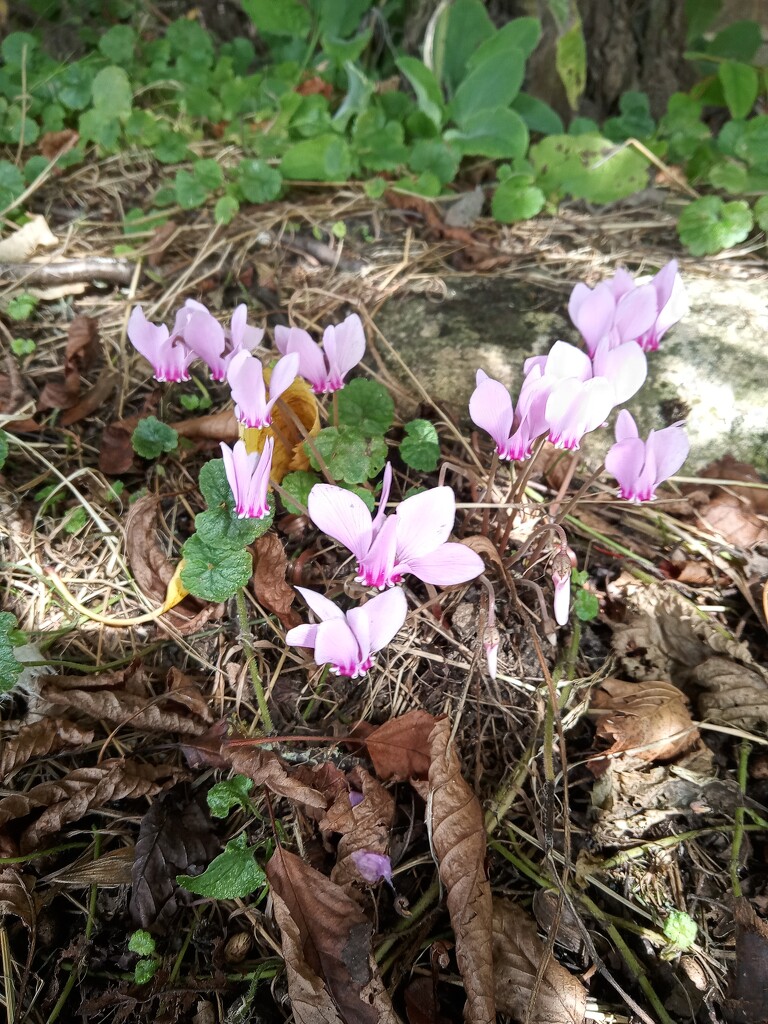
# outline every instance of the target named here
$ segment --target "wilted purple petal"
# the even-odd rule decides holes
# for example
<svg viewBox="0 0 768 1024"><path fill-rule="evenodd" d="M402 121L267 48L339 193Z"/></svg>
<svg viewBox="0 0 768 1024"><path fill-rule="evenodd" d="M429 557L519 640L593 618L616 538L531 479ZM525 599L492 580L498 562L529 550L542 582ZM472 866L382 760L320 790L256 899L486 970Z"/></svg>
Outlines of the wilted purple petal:
<svg viewBox="0 0 768 1024"><path fill-rule="evenodd" d="M375 884L382 879L392 885L392 869L390 857L367 850L358 850L352 852L350 856L358 872L363 879L370 884Z"/></svg>

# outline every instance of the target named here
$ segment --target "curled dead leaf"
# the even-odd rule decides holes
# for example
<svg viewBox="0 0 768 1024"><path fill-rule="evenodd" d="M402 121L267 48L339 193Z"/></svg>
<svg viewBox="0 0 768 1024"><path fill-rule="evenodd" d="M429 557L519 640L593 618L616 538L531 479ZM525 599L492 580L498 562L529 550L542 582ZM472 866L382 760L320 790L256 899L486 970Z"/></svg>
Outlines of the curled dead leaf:
<svg viewBox="0 0 768 1024"><path fill-rule="evenodd" d="M5 741L0 756L0 779L7 782L12 774L31 759L37 757L44 757L52 753L69 748L80 747L93 741L94 729L87 729L65 719L48 717L19 727L16 735Z"/></svg>
<svg viewBox="0 0 768 1024"><path fill-rule="evenodd" d="M684 694L671 683L659 680L636 682L628 682L608 677L593 691L591 709L600 713L595 734L601 739L614 741L606 755L622 754L624 760L631 758L644 762L669 760L689 750L699 742L699 732L693 724Z"/></svg>
<svg viewBox="0 0 768 1024"><path fill-rule="evenodd" d="M255 565L253 579L253 587L256 598L262 606L276 614L285 629L289 629L301 623L301 616L292 607L296 591L285 581L288 564L284 546L276 533L270 531L255 541Z"/></svg>
<svg viewBox="0 0 768 1024"><path fill-rule="evenodd" d="M698 706L702 719L723 725L755 732L764 733L768 727L768 672L759 665L748 667L727 658L711 657L698 666L693 673L693 680L706 691L698 696Z"/></svg>
<svg viewBox="0 0 768 1024"><path fill-rule="evenodd" d="M285 762L274 752L250 745L240 745L237 740L224 743L221 749L222 755L226 757L234 771L251 779L258 785L262 785L276 795L285 797L316 812L324 813L328 804L325 796L296 776L289 774Z"/></svg>
<svg viewBox="0 0 768 1024"><path fill-rule="evenodd" d="M29 259L38 248L44 248L58 244L58 238L52 233L44 216L39 214L33 216L22 226L0 241L0 263L21 263Z"/></svg>
<svg viewBox="0 0 768 1024"><path fill-rule="evenodd" d="M48 382L43 389L38 402L38 412L53 408L68 409L76 404L79 396L81 373L92 365L96 357L99 338L96 320L85 316L78 316L70 323L64 361L63 376Z"/></svg>
<svg viewBox="0 0 768 1024"><path fill-rule="evenodd" d="M180 436L194 440L198 439L203 440L223 441L232 444L240 437L239 424L231 408L213 414L190 418L170 424Z"/></svg>
<svg viewBox="0 0 768 1024"><path fill-rule="evenodd" d="M586 1012L586 992L582 984L551 956L547 962L533 1009L530 1005L539 968L546 953L544 943L539 939L535 923L523 909L506 900L495 900L493 908L493 948L496 1000L499 1011L512 1017L517 1021L528 1020L532 1024L583 1024Z"/></svg>
<svg viewBox="0 0 768 1024"><path fill-rule="evenodd" d="M160 506L159 499L152 495L146 495L134 503L129 512L126 522L126 547L129 564L139 587L155 606L165 603L168 587L177 570L177 566L171 562L160 545L157 535L157 517ZM166 622L172 626L183 636L195 632L211 619L220 618L224 611L224 604L214 604L201 601L190 595L165 614L156 624L162 629Z"/></svg>
<svg viewBox="0 0 768 1024"><path fill-rule="evenodd" d="M50 161L54 160L60 155L66 152L79 142L79 136L77 132L71 129L65 129L60 131L50 131L43 134L38 143L38 149L41 155Z"/></svg>
<svg viewBox="0 0 768 1024"><path fill-rule="evenodd" d="M490 885L485 874L486 837L481 806L477 797L462 777L459 758L451 738L451 725L447 718L436 723L430 734L430 750L428 822L433 852L437 862L440 879L446 890L446 901L456 941L456 957L467 995L465 1019L472 1024L494 1024L495 1016L492 935L492 902Z"/></svg>
<svg viewBox="0 0 768 1024"><path fill-rule="evenodd" d="M6 867L0 870L0 923L7 916L12 915L19 918L30 933L34 934L36 919L36 910L33 896L24 877L12 868Z"/></svg>
<svg viewBox="0 0 768 1024"><path fill-rule="evenodd" d="M345 1024L398 1024L396 1016L372 955L371 942L373 927L356 902L340 887L292 853L278 847L265 868L272 892L285 905L275 909L283 922L292 921L297 929L288 928L288 941L285 951L289 988L305 999L312 974L322 979L338 1015ZM313 1023L336 1019L318 1016L318 1005L309 1004L314 1015L302 1018ZM313 984L310 989L315 1000L319 999L320 991Z"/></svg>
<svg viewBox="0 0 768 1024"><path fill-rule="evenodd" d="M119 380L119 376L116 372L105 366L101 370L96 382L76 403L65 410L60 419L61 426L68 426L80 421L101 407L114 390Z"/></svg>
<svg viewBox="0 0 768 1024"><path fill-rule="evenodd" d="M425 780L428 775L431 761L430 744L430 735L435 723L435 718L427 712L417 709L386 722L363 737L365 745L379 779L386 781L391 779L402 780Z"/></svg>

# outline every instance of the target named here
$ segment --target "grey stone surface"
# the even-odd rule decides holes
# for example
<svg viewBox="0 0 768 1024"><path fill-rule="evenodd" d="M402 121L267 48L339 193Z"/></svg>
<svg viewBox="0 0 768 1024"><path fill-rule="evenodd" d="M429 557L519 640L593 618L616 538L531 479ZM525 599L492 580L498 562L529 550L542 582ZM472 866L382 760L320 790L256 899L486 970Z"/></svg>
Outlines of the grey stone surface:
<svg viewBox="0 0 768 1024"><path fill-rule="evenodd" d="M685 418L693 450L682 472L688 475L727 453L752 464L762 473L768 473L768 281L752 282L683 274L691 306L688 316L665 336L658 352L648 354L649 372L645 385L627 404L643 432ZM578 334L567 317L567 296L533 288L508 277L446 277L447 295L441 300L422 294L400 295L381 308L376 323L431 394L463 424L468 424L467 403L472 390L478 366L510 387L515 398L522 379L522 362L527 356L542 354L558 339L578 343ZM613 440L612 429L593 433L584 447L587 458L597 458Z"/></svg>

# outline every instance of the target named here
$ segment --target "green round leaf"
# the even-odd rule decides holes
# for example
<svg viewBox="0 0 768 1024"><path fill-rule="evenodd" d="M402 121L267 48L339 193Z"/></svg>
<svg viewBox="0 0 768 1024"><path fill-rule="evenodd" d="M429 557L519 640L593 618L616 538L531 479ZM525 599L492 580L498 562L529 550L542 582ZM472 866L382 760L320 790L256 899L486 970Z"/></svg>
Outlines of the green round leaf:
<svg viewBox="0 0 768 1024"><path fill-rule="evenodd" d="M265 203L275 200L280 194L282 186L282 177L279 171L271 167L265 161L254 159L241 161L237 169L237 182L244 199L252 203Z"/></svg>
<svg viewBox="0 0 768 1024"><path fill-rule="evenodd" d="M259 32L301 39L305 38L310 28L310 15L308 9L298 0L242 0L243 9Z"/></svg>
<svg viewBox="0 0 768 1024"><path fill-rule="evenodd" d="M521 116L513 110L507 108L500 107L479 111L466 119L460 129L450 129L444 133L444 140L452 144L464 155L484 156L496 159L512 159L524 156L528 148L529 140L528 130Z"/></svg>
<svg viewBox="0 0 768 1024"><path fill-rule="evenodd" d="M133 432L131 439L133 449L141 456L148 459L155 458L164 453L174 451L178 445L178 432L152 415L140 420Z"/></svg>
<svg viewBox="0 0 768 1024"><path fill-rule="evenodd" d="M353 427L345 426L340 428L329 427L322 430L314 439L314 445L321 455L334 479L353 484L364 483L376 476L385 465L387 454L387 445L382 437L366 437L362 431ZM312 467L319 470L319 464L312 450L305 441L304 448Z"/></svg>
<svg viewBox="0 0 768 1024"><path fill-rule="evenodd" d="M185 542L182 552L185 563L181 573L181 581L191 594L204 600L215 602L224 601L231 597L250 580L252 573L252 557L246 549L223 548L206 544L196 533Z"/></svg>
<svg viewBox="0 0 768 1024"><path fill-rule="evenodd" d="M54 78L52 86L57 98L62 105L72 110L84 110L91 101L93 80L94 76L92 68L79 63L74 63L67 66L62 73Z"/></svg>
<svg viewBox="0 0 768 1024"><path fill-rule="evenodd" d="M175 175L174 184L176 199L179 205L184 209L192 209L203 205L206 201L210 190L191 173L181 168Z"/></svg>
<svg viewBox="0 0 768 1024"><path fill-rule="evenodd" d="M355 428L365 435L371 437L384 436L394 420L394 403L390 394L384 386L375 381L363 378L356 378L349 382L337 395L339 424Z"/></svg>
<svg viewBox="0 0 768 1024"><path fill-rule="evenodd" d="M132 61L136 39L136 32L130 25L115 25L100 37L98 45L100 50L113 64L124 65Z"/></svg>
<svg viewBox="0 0 768 1024"><path fill-rule="evenodd" d="M16 658L14 654L14 648L18 625L16 617L8 612L0 612L0 694L7 692L13 688L24 667Z"/></svg>
<svg viewBox="0 0 768 1024"><path fill-rule="evenodd" d="M165 131L160 137L157 143L152 147L154 155L161 163L168 164L178 163L187 159L189 155L189 150L186 139L179 133L171 131Z"/></svg>
<svg viewBox="0 0 768 1024"><path fill-rule="evenodd" d="M696 256L716 253L741 242L747 237L753 225L752 213L746 202L739 200L725 203L718 196L708 196L692 201L681 213L676 230L682 243Z"/></svg>
<svg viewBox="0 0 768 1024"><path fill-rule="evenodd" d="M280 168L282 176L291 180L324 181L346 181L352 172L353 166L351 154L347 143L340 135L324 134L297 143L289 148L284 154Z"/></svg>
<svg viewBox="0 0 768 1024"><path fill-rule="evenodd" d="M597 618L600 610L599 599L594 593L584 589L578 589L575 594L573 604L574 611L578 619L582 621L590 621Z"/></svg>
<svg viewBox="0 0 768 1024"><path fill-rule="evenodd" d="M227 899L244 898L264 887L266 883L266 875L254 858L254 850L248 847L246 835L242 832L237 838L229 842L222 853L216 857L202 874L195 876L177 875L176 880L179 885L191 892L211 899Z"/></svg>
<svg viewBox="0 0 768 1024"><path fill-rule="evenodd" d="M623 198L646 187L648 179L648 164L645 158L633 149L619 147L599 135L581 134L575 135L550 136L530 147L529 158L536 171L537 183L547 196L561 196L567 194L596 203L608 203Z"/></svg>
<svg viewBox="0 0 768 1024"><path fill-rule="evenodd" d="M24 179L20 170L12 163L6 160L0 160L0 208L7 206L15 200L24 190Z"/></svg>
<svg viewBox="0 0 768 1024"><path fill-rule="evenodd" d="M148 956L154 953L156 948L155 940L150 933L142 929L138 929L129 937L128 946L129 951L136 953L142 956Z"/></svg>
<svg viewBox="0 0 768 1024"><path fill-rule="evenodd" d="M0 48L4 60L9 66L20 67L25 63L29 63L31 54L39 47L38 40L29 33L20 31L10 33L3 41Z"/></svg>
<svg viewBox="0 0 768 1024"><path fill-rule="evenodd" d="M239 210L239 205L238 201L235 197L228 195L224 195L219 198L216 203L214 209L214 218L217 224L225 225L231 222Z"/></svg>
<svg viewBox="0 0 768 1024"><path fill-rule="evenodd" d="M748 189L748 172L745 164L732 160L725 159L716 163L710 168L708 176L710 184L714 187L732 194L740 194Z"/></svg>
<svg viewBox="0 0 768 1024"><path fill-rule="evenodd" d="M221 167L217 161L213 159L199 159L193 162L192 172L196 180L202 184L208 192L213 191L222 186L223 180L223 172Z"/></svg>
<svg viewBox="0 0 768 1024"><path fill-rule="evenodd" d="M92 84L92 96L94 108L108 111L112 118L126 118L132 109L133 94L129 78L124 69L115 65L111 65L101 70L95 77Z"/></svg>
<svg viewBox="0 0 768 1024"><path fill-rule="evenodd" d="M453 181L457 173L461 159L459 150L439 140L421 139L416 142L411 151L408 161L408 167L417 173L428 171L433 172L443 185Z"/></svg>
<svg viewBox="0 0 768 1024"><path fill-rule="evenodd" d="M440 454L440 448L438 435L433 423L423 419L415 419L405 424L405 436L400 445L400 453L405 464L414 469L425 472L433 472L437 466Z"/></svg>
<svg viewBox="0 0 768 1024"><path fill-rule="evenodd" d="M503 223L513 223L523 220L530 219L538 214L545 205L545 197L541 189L533 185L529 176L525 175L512 175L500 184L493 195L491 207L494 218Z"/></svg>
<svg viewBox="0 0 768 1024"><path fill-rule="evenodd" d="M672 910L664 922L663 930L665 937L675 946L681 950L687 949L695 942L698 929L696 922L685 911Z"/></svg>
<svg viewBox="0 0 768 1024"><path fill-rule="evenodd" d="M724 61L718 65L717 73L722 86L725 100L732 117L736 119L745 118L750 112L756 100L760 86L758 73L756 69L750 65L734 61Z"/></svg>
<svg viewBox="0 0 768 1024"><path fill-rule="evenodd" d="M142 958L136 964L134 970L134 980L136 984L141 985L145 984L150 981L157 971L160 965L160 960L156 959Z"/></svg>
<svg viewBox="0 0 768 1024"><path fill-rule="evenodd" d="M755 221L761 230L768 232L768 195L763 195L755 203L753 210Z"/></svg>
<svg viewBox="0 0 768 1024"><path fill-rule="evenodd" d="M304 514L307 504L309 493L314 485L322 481L317 473L300 470L288 473L283 479L281 486L285 493L281 497L286 512L297 515ZM293 504L286 495L294 498L301 504Z"/></svg>

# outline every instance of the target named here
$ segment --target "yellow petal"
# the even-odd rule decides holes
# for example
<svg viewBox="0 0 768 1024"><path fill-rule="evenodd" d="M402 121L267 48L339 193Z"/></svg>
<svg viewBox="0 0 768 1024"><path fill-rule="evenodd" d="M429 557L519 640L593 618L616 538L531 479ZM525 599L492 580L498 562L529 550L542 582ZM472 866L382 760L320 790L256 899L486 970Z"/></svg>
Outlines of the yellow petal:
<svg viewBox="0 0 768 1024"><path fill-rule="evenodd" d="M181 573L184 567L184 560L181 560L177 566L171 579L167 587L165 600L162 607L162 611L166 612L181 602L189 593L181 581Z"/></svg>

